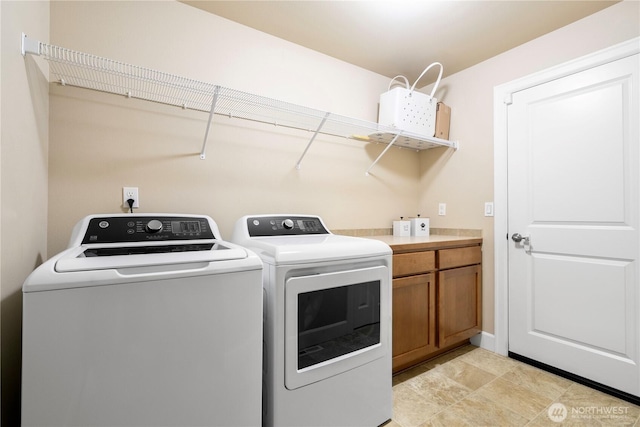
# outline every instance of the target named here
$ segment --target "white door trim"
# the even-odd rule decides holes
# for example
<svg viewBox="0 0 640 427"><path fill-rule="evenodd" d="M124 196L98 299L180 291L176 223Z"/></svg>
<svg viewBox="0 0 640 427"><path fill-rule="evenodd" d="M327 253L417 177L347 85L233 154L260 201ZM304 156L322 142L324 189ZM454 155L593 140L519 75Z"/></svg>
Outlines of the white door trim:
<svg viewBox="0 0 640 427"><path fill-rule="evenodd" d="M494 326L495 350L498 354L507 355L508 351L508 268L508 215L507 150L508 146L507 135L507 107L511 102L511 97L513 93L604 64L636 54L640 53L640 38L635 38L611 47L501 85L494 88L494 193L495 209L494 226L495 260L494 266L495 272L495 322Z"/></svg>

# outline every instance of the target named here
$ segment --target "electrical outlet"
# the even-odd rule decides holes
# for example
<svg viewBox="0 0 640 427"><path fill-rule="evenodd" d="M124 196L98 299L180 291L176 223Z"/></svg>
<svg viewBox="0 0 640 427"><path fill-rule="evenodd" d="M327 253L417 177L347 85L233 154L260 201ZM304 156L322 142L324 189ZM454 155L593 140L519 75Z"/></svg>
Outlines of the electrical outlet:
<svg viewBox="0 0 640 427"><path fill-rule="evenodd" d="M129 209L129 205L127 201L127 200L132 199L134 200L133 207L134 208L139 208L139 198L138 187L123 187L123 207L127 209Z"/></svg>
<svg viewBox="0 0 640 427"><path fill-rule="evenodd" d="M446 203L439 203L438 208L438 215L441 216L445 216L446 214Z"/></svg>

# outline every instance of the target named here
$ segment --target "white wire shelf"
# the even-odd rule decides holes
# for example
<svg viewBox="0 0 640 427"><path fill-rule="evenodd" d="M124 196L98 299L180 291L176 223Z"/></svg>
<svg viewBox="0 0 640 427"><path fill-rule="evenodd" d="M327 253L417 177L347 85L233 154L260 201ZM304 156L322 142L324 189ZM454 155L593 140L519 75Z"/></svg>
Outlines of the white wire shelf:
<svg viewBox="0 0 640 427"><path fill-rule="evenodd" d="M309 147L319 133L370 142L390 144L366 172L374 166L391 145L419 150L441 147L459 148L457 142L434 138L427 138L367 121L339 115L195 80L190 79L73 50L43 43L29 38L22 33L22 52L41 56L49 62L52 79L63 85L78 87L190 109L210 113L200 156L204 160L210 127L214 114L313 132L312 137L297 164L298 169Z"/></svg>

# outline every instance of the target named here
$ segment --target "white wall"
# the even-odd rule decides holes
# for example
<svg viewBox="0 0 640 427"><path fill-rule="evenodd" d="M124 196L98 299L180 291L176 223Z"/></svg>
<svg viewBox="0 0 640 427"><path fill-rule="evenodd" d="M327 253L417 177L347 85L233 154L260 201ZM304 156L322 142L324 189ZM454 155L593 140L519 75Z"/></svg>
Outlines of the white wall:
<svg viewBox="0 0 640 427"><path fill-rule="evenodd" d="M484 202L493 201L493 87L607 47L640 35L640 1L624 1L583 19L460 72L443 79L436 96L452 108L451 139L459 140L461 148L455 153L441 149L430 150L421 154L420 165L419 207L424 216L431 216L431 227L482 229L484 241L483 250L483 331L494 332L494 259L493 218L484 217ZM447 216L437 215L438 202L447 202Z"/></svg>
<svg viewBox="0 0 640 427"><path fill-rule="evenodd" d="M46 258L48 130L48 85L46 79L47 65L31 57L23 58L20 52L20 36L22 31L35 38L47 39L49 35L49 3L45 1L1 1L0 5L1 35L0 41L2 54L0 90L0 177L1 183L0 216L1 222L0 277L1 313L2 397L2 426L19 426L20 398L22 283L31 271Z"/></svg>
<svg viewBox="0 0 640 427"><path fill-rule="evenodd" d="M390 228L392 219L408 215L417 209L419 158L415 152L393 148L367 177L363 174L385 146L320 135L311 147L299 171L294 167L312 134L215 116L204 162L198 156L208 115L55 85L51 94L51 141L49 201L49 248L51 255L64 247L73 224L84 214L121 211L121 186L140 187L141 212L189 212L209 214L217 221L224 238L229 238L236 219L245 214L277 212L312 213L321 215L331 228ZM177 2L97 2L52 2L51 43L65 47L311 107L376 122L378 95L387 88L387 78Z"/></svg>

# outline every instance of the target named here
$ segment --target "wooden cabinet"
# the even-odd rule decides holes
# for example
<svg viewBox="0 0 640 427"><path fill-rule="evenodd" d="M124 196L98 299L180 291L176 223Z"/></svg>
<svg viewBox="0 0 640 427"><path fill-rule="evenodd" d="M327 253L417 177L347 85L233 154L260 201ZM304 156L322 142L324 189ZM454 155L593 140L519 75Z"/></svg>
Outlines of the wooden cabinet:
<svg viewBox="0 0 640 427"><path fill-rule="evenodd" d="M397 372L435 356L464 342L481 331L481 279L482 275L481 262L482 258L481 239L472 239L453 245L449 243L441 246L431 245L428 251L420 247L415 248L405 245L401 248L394 247L393 264L393 371Z"/></svg>

